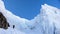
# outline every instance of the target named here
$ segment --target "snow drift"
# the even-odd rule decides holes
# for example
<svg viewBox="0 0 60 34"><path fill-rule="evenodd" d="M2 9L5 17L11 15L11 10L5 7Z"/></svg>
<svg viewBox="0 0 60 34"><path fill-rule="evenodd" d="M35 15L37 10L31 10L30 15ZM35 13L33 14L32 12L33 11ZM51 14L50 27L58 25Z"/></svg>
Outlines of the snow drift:
<svg viewBox="0 0 60 34"><path fill-rule="evenodd" d="M0 34L60 34L60 9L59 9L55 7L50 6L46 4L42 5L40 10L40 14L37 15L34 19L30 20L23 18L20 17L15 15L6 9L2 0L0 0L0 12L4 15L7 20L7 21L10 25L10 27L6 30L0 28ZM13 30L13 25L15 25L15 28Z"/></svg>

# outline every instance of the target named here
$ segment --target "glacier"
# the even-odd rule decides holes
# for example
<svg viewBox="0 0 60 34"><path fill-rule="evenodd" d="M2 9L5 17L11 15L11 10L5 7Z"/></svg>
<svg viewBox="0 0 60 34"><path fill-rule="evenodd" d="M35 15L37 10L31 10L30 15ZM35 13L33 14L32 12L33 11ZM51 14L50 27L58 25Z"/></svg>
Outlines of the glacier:
<svg viewBox="0 0 60 34"><path fill-rule="evenodd" d="M20 17L15 15L11 12L5 8L4 2L1 0L0 1L0 12L6 17L7 21L10 25L10 27L6 30L5 30L1 28L0 29L0 34L60 34L60 9L57 8L46 4L42 5L41 6L40 13L35 17L31 20L30 20L23 18ZM13 30L13 25L15 25L15 28Z"/></svg>

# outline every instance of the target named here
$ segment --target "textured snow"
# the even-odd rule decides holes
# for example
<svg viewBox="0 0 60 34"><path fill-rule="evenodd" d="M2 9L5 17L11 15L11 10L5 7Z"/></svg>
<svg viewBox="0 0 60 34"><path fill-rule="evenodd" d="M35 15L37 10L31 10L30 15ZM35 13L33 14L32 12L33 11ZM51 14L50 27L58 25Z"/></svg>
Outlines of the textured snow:
<svg viewBox="0 0 60 34"><path fill-rule="evenodd" d="M2 13L6 18L8 22L10 25L10 27L6 30L0 28L0 34L60 34L60 9L56 8L57 7L53 7L51 6L46 4L42 5L41 4L40 14L39 14L35 17L33 18L35 19L30 20L23 18L20 17L15 15L5 8L4 4L2 0L0 0L0 12L2 12ZM13 25L15 25L15 28L13 30Z"/></svg>

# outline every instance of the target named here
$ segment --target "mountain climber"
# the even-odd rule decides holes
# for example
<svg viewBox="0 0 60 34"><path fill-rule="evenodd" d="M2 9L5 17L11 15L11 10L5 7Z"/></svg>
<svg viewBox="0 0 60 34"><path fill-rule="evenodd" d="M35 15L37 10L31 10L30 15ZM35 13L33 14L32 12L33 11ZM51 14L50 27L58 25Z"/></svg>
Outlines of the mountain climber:
<svg viewBox="0 0 60 34"><path fill-rule="evenodd" d="M13 25L13 30L15 27L15 25Z"/></svg>

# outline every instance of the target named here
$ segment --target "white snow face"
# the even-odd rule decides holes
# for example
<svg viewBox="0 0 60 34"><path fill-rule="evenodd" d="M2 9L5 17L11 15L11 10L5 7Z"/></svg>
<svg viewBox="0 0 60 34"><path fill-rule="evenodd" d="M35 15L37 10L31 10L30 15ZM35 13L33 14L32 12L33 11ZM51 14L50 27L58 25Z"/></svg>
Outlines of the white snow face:
<svg viewBox="0 0 60 34"><path fill-rule="evenodd" d="M28 19L22 18L20 17L15 15L6 9L5 8L4 4L2 0L0 0L0 12L5 16L7 20L10 25L10 27L6 30L0 28L0 34L60 34L60 9L59 9L55 7L50 6L46 4L42 5L40 10L40 14L38 14L35 18L31 20L26 20ZM15 28L13 30L13 25L15 25Z"/></svg>

